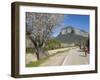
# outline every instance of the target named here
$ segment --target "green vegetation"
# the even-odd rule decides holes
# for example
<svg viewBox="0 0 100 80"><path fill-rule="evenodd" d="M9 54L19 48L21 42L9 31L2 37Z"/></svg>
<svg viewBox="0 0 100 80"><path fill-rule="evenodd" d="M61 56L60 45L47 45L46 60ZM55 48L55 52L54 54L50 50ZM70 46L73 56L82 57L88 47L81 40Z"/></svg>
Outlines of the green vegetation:
<svg viewBox="0 0 100 80"><path fill-rule="evenodd" d="M31 48L26 48L26 53L32 53L32 55L35 51Z"/></svg>
<svg viewBox="0 0 100 80"><path fill-rule="evenodd" d="M51 39L47 41L43 49L46 50L51 50L61 48L61 42L59 40L55 39ZM35 53L34 48L26 48L26 53Z"/></svg>
<svg viewBox="0 0 100 80"><path fill-rule="evenodd" d="M82 42L88 39L88 37L84 37L79 35L73 34L68 34L64 35L58 35L58 37L55 37L63 43L67 43L70 44L75 43Z"/></svg>
<svg viewBox="0 0 100 80"><path fill-rule="evenodd" d="M61 48L61 42L59 40L55 39L52 39L47 41L45 46L44 49L47 50L51 50Z"/></svg>
<svg viewBox="0 0 100 80"><path fill-rule="evenodd" d="M26 67L36 67L40 65L42 63L48 59L48 57L41 59L37 61L31 62L28 64L26 64Z"/></svg>

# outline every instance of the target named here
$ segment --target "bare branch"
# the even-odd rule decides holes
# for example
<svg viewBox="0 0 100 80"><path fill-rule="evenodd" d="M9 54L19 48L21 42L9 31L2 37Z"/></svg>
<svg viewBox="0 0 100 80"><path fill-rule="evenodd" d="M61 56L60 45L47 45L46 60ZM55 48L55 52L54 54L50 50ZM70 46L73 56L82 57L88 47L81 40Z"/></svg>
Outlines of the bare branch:
<svg viewBox="0 0 100 80"><path fill-rule="evenodd" d="M29 36L30 34L32 38L30 39L34 39L32 40L36 42L34 43L38 45L38 46L42 46L44 42L45 44L46 41L46 39L47 41L50 36L51 31L52 32L53 27L54 27L60 23L63 18L63 15L59 14L52 14L44 13L40 13L26 12L26 32L27 32Z"/></svg>

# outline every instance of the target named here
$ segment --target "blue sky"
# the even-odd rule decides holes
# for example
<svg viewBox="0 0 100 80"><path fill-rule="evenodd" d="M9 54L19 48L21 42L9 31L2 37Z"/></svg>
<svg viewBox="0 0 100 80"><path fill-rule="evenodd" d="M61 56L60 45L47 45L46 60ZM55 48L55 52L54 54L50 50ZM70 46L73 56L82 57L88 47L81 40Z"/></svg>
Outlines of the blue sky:
<svg viewBox="0 0 100 80"><path fill-rule="evenodd" d="M61 29L65 27L70 26L80 29L85 30L83 31L89 32L89 15L77 15L71 14L67 14L65 15L64 16L64 17L61 23L60 22L60 26L57 26L53 31L53 36L57 36L61 30Z"/></svg>

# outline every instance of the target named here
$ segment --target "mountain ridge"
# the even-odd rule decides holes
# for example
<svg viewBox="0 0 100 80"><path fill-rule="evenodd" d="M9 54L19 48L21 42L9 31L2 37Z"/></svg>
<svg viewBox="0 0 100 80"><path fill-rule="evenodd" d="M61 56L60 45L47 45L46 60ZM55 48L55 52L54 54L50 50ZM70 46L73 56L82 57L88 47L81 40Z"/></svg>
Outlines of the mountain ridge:
<svg viewBox="0 0 100 80"><path fill-rule="evenodd" d="M68 44L74 43L83 42L83 41L88 39L89 33L83 30L75 28L71 26L70 26L63 28L60 32L58 36L55 38L61 41L63 43L70 43Z"/></svg>

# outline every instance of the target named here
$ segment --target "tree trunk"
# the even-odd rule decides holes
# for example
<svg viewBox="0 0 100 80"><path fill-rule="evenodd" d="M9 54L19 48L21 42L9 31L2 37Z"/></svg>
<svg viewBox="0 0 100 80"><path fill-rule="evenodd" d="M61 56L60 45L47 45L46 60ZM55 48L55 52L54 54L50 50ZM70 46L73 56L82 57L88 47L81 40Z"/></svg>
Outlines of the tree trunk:
<svg viewBox="0 0 100 80"><path fill-rule="evenodd" d="M40 46L40 44L36 44L38 43L33 39L32 38L30 35L29 37L33 44L35 49L36 55L38 60L44 58L48 56L48 52L43 49L42 46L43 48L43 42Z"/></svg>
<svg viewBox="0 0 100 80"><path fill-rule="evenodd" d="M48 52L46 51L42 48L38 47L37 49L36 47L36 53L38 61L39 60L44 58L48 56Z"/></svg>

